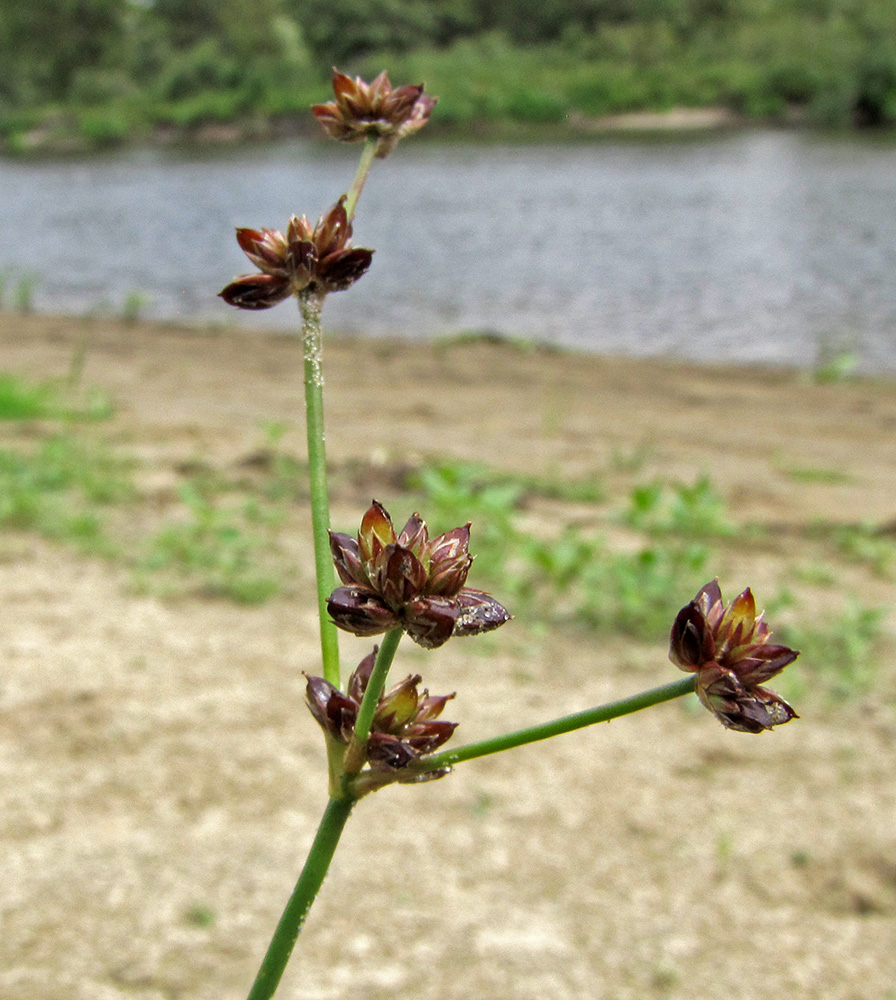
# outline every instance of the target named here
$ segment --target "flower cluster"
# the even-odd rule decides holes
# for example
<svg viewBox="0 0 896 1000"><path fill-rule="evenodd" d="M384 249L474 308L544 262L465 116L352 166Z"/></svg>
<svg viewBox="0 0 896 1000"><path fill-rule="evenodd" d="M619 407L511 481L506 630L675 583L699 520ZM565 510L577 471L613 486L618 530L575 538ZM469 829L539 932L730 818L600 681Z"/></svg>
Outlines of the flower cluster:
<svg viewBox="0 0 896 1000"><path fill-rule="evenodd" d="M328 135L340 141L350 142L361 141L371 136L380 138L375 152L377 157L385 159L401 139L416 132L426 124L438 99L423 95L423 85L412 85L393 88L385 71L368 84L359 77L352 79L334 69L332 83L336 101L313 106L311 110Z"/></svg>
<svg viewBox="0 0 896 1000"><path fill-rule="evenodd" d="M681 670L696 673L696 691L701 701L726 727L743 732L758 733L789 721L798 716L782 698L760 685L780 672L798 656L797 650L770 643L771 633L761 614L756 614L755 600L749 588L728 605L724 606L718 582L714 580L703 587L692 601L678 615L671 631L670 658Z"/></svg>
<svg viewBox="0 0 896 1000"><path fill-rule="evenodd" d="M349 241L353 228L347 217L343 195L313 227L305 216L292 216L285 235L277 230L237 228L237 241L250 260L262 273L238 276L218 294L228 303L239 308L257 310L269 308L291 295L307 293L326 293L346 289L365 273L371 263L373 250L351 247Z"/></svg>
<svg viewBox="0 0 896 1000"><path fill-rule="evenodd" d="M443 645L452 635L465 636L491 631L511 619L506 609L487 593L464 586L472 558L468 552L469 524L430 539L425 522L415 513L397 536L387 511L375 500L363 517L357 539L342 533L330 532L331 548L337 572L344 585L333 591L328 600L328 610L337 627L360 636L371 636L401 627L420 645L430 649Z"/></svg>
<svg viewBox="0 0 896 1000"><path fill-rule="evenodd" d="M427 690L419 692L420 674L407 678L380 696L373 719L366 749L366 759L375 770L393 771L406 768L423 755L432 753L451 737L458 724L438 719L446 703L455 695L430 696ZM344 694L322 677L309 677L307 684L307 701L313 715L324 731L340 743L348 744L352 735L360 706L375 664L377 647L364 659L350 677ZM433 772L431 777L439 777L443 772Z"/></svg>

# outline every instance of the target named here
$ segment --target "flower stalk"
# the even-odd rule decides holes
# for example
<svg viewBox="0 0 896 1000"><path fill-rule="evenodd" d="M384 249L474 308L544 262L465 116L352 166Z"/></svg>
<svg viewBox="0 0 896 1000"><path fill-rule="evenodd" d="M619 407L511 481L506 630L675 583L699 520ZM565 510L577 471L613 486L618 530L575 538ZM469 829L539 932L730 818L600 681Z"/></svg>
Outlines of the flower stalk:
<svg viewBox="0 0 896 1000"><path fill-rule="evenodd" d="M247 1000L270 1000L277 988L308 912L324 880L355 801L354 797L346 796L329 800L307 859L291 896L281 917ZM686 677L674 682L613 702L537 725L430 755L413 768L419 772L444 770L454 764L511 749L616 718L694 692L694 677ZM377 699L370 692L381 692L402 631L397 629L385 635L362 704L362 712L369 700L367 735ZM364 730L359 712L355 737Z"/></svg>
<svg viewBox="0 0 896 1000"><path fill-rule="evenodd" d="M271 1000L279 984L305 919L325 878L342 833L354 805L354 798L331 798L326 807L310 850L295 887L282 914L248 996L246 1000Z"/></svg>
<svg viewBox="0 0 896 1000"><path fill-rule="evenodd" d="M383 691L386 679L403 633L399 627L391 630L385 634L376 656L375 664L366 688L358 713L353 734L344 761L344 770L347 775L356 774L365 765L367 742L370 735L371 726L380 696Z"/></svg>
<svg viewBox="0 0 896 1000"><path fill-rule="evenodd" d="M608 721L695 692L695 678L687 677L629 697L528 727L485 739L428 756L419 766L421 770L434 770L447 768L461 762L493 754L564 734L599 723Z"/></svg>
<svg viewBox="0 0 896 1000"><path fill-rule="evenodd" d="M340 683L338 638L335 626L331 622L326 603L332 588L334 577L328 532L330 520L325 441L322 360L322 337L320 320L323 296L311 294L299 297L302 325L306 427L312 524L323 675L329 682L338 687Z"/></svg>
<svg viewBox="0 0 896 1000"><path fill-rule="evenodd" d="M379 141L376 136L369 136L364 145L354 179L346 197L344 205L349 223L353 220L356 207L376 155Z"/></svg>

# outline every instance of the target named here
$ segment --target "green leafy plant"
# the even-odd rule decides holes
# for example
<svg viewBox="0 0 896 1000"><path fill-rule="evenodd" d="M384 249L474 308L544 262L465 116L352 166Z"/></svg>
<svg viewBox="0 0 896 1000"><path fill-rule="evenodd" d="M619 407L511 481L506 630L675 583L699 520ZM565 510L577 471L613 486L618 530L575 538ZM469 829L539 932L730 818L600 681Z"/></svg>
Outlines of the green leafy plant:
<svg viewBox="0 0 896 1000"><path fill-rule="evenodd" d="M271 546L271 531L278 519L260 507L251 497L237 505L225 506L214 496L192 484L187 484L179 491L187 516L164 526L149 541L144 555L138 564L138 575L149 572L162 573L182 586L193 587L210 596L224 596L245 604L262 603L279 590L278 578L271 572L264 572L258 565Z"/></svg>
<svg viewBox="0 0 896 1000"><path fill-rule="evenodd" d="M892 579L896 568L896 533L892 524L884 526L867 523L837 526L832 533L832 540L841 554L851 560L870 567L875 574L886 579Z"/></svg>
<svg viewBox="0 0 896 1000"><path fill-rule="evenodd" d="M17 312L24 313L29 313L33 311L34 305L34 298L37 282L36 276L32 275L24 275L18 279L14 286L12 295L13 307Z"/></svg>
<svg viewBox="0 0 896 1000"><path fill-rule="evenodd" d="M813 372L813 378L816 383L822 385L845 381L855 374L859 361L857 354L853 351L841 351L834 354L826 360L821 361L815 368Z"/></svg>
<svg viewBox="0 0 896 1000"><path fill-rule="evenodd" d="M832 523L819 521L810 526L808 533L811 538L824 542L827 548L841 558L870 569L875 575L885 579L892 579L896 568L896 527L893 523L877 524L870 522L848 523Z"/></svg>
<svg viewBox="0 0 896 1000"><path fill-rule="evenodd" d="M32 530L51 538L67 541L89 551L110 553L114 547L104 530L96 508L130 499L135 491L126 464L99 446L87 443L64 432L40 442L35 449L0 450L0 524L19 530Z"/></svg>
<svg viewBox="0 0 896 1000"><path fill-rule="evenodd" d="M822 484L827 485L839 485L853 482L853 476L838 469L823 468L809 466L789 465L781 469L787 477L797 482Z"/></svg>
<svg viewBox="0 0 896 1000"><path fill-rule="evenodd" d="M79 399L68 387L51 381L35 383L9 373L0 373L0 420L15 420L36 419L75 421L105 419L112 415L111 402L105 394L94 390Z"/></svg>
<svg viewBox="0 0 896 1000"><path fill-rule="evenodd" d="M621 517L622 524L654 536L673 535L679 538L703 539L730 536L737 530L729 520L724 501L716 492L708 476L700 476L693 484L663 482L659 480L632 488L628 505Z"/></svg>
<svg viewBox="0 0 896 1000"><path fill-rule="evenodd" d="M869 607L854 599L846 599L839 613L827 616L823 624L794 624L781 630L782 636L797 646L812 664L816 689L825 690L829 697L839 700L858 697L867 692L875 682L878 663L877 653L882 639L882 626L888 610L883 607ZM799 695L799 680L792 675L789 681Z"/></svg>
<svg viewBox="0 0 896 1000"><path fill-rule="evenodd" d="M0 419L9 420L34 419L57 416L60 410L58 390L51 383L30 383L12 374L0 373Z"/></svg>
<svg viewBox="0 0 896 1000"><path fill-rule="evenodd" d="M676 609L676 595L682 588L686 592L695 588L706 575L710 552L702 545L689 544L681 546L654 545L629 553L596 552L583 566L579 589L573 608L576 618L588 625L605 632L616 632L642 639L653 638L664 632L664 627Z"/></svg>
<svg viewBox="0 0 896 1000"><path fill-rule="evenodd" d="M123 303L121 313L124 322L130 324L136 323L146 309L151 303L151 297L146 293L136 290L132 290L126 296Z"/></svg>

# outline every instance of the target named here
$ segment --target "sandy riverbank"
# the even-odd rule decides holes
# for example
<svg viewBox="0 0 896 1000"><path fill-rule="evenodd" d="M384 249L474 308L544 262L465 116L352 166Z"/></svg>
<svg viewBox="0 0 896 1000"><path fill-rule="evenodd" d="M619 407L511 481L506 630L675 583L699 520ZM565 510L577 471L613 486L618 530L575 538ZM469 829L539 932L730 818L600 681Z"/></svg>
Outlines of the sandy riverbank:
<svg viewBox="0 0 896 1000"><path fill-rule="evenodd" d="M724 1000L893 998L896 877L895 711L860 698L834 705L808 697L800 721L760 738L726 732L710 717L673 704L587 732L463 767L443 782L384 791L359 805L282 989L284 1000L415 998L419 1000ZM6 1000L239 1000L245 993L324 804L323 756L318 733L303 706L303 670L316 670L308 549L296 512L299 570L291 592L252 609L220 601L135 594L123 568L10 530L0 536L0 584L4 598L0 695L0 838L7 869L0 894L0 995ZM611 495L637 479L692 479L706 471L739 522L781 527L781 542L728 556L723 586L771 591L792 559L811 556L798 529L819 520L884 524L896 518L896 383L864 381L817 385L801 373L584 357L490 344L420 345L334 341L325 348L330 459L381 468L405 458L462 457L512 471L603 479ZM0 314L0 370L39 380L65 377L79 344L86 346L83 381L110 394L116 412L92 432L140 459L141 504L148 510L171 503L185 466L198 459L231 468L258 450L262 422L286 424L282 448L302 456L299 346L295 338ZM464 741L675 679L660 635L654 647L563 632L549 641L515 622L478 647L458 641L431 655L402 648L403 669L421 670L433 691L459 691L451 711ZM896 606L896 582L843 565L844 586L868 604ZM336 494L334 516L351 523L381 482ZM344 640L346 664L368 651L362 640ZM885 649L896 651L896 620L885 622ZM880 667L893 693L893 659ZM842 473L795 477L793 469ZM798 661L809 686L812 666Z"/></svg>

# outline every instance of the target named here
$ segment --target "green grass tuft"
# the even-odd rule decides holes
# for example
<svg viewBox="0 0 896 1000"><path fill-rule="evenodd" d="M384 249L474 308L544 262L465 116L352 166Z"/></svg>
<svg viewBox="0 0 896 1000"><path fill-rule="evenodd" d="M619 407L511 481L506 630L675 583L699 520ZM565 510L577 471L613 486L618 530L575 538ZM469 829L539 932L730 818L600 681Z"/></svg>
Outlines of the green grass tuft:
<svg viewBox="0 0 896 1000"><path fill-rule="evenodd" d="M862 695L874 685L879 663L879 651L887 609L883 607L868 607L853 598L847 598L838 616L824 616L807 623L798 623L780 630L775 639L801 651L798 663L804 670L792 669L781 676L799 692L804 688L822 690L834 699L845 699Z"/></svg>
<svg viewBox="0 0 896 1000"><path fill-rule="evenodd" d="M51 538L68 542L83 550L109 553L113 547L103 530L99 507L133 499L135 492L128 470L128 464L99 446L91 445L65 434L57 434L41 442L31 450L0 450L0 526L20 530L30 530Z"/></svg>
<svg viewBox="0 0 896 1000"><path fill-rule="evenodd" d="M164 572L167 577L210 596L223 596L243 604L260 604L276 594L280 585L276 576L262 571L258 567L273 545L272 533L264 530L266 517L270 521L269 512L263 511L252 497L240 503L225 506L218 497L188 482L179 493L188 516L166 525L150 538L138 566L138 572Z"/></svg>

